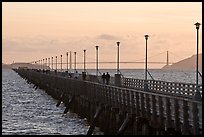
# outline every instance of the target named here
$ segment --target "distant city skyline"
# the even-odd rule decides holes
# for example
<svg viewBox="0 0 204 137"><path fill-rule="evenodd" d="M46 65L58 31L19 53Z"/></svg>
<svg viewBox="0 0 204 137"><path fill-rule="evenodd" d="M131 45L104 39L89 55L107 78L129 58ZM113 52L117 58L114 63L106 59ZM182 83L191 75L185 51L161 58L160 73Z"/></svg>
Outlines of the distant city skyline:
<svg viewBox="0 0 204 137"><path fill-rule="evenodd" d="M58 62L60 62L60 55L63 54L63 62L66 62L66 52L77 52L77 62L83 62L83 50L86 49L86 61L91 62L95 61L96 55L96 51L95 46L99 45L99 62L110 61L116 63L117 49L116 41L120 41L120 62L130 62L145 59L145 40L144 35L147 34L150 36L148 40L148 57L152 57L147 61L166 61L166 51L170 51L169 62L176 62L196 54L196 35L195 22L201 23L201 27L199 30L199 53L202 53L202 2L65 2L67 3L59 2L2 2L2 41L2 63L23 62L27 62L36 61L47 58L52 57L58 56ZM144 68L144 64L120 64L120 68ZM116 68L116 64L99 64L99 68ZM148 64L148 68L160 68L166 64ZM87 69L95 68L95 64L86 64ZM83 63L76 68L83 69ZM72 56L72 63L74 63L74 53Z"/></svg>

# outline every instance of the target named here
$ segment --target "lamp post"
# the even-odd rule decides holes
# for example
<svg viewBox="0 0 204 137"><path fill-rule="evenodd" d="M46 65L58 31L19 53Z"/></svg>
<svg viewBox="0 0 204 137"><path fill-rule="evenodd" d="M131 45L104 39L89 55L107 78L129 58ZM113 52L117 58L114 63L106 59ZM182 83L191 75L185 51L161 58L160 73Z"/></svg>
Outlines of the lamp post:
<svg viewBox="0 0 204 137"><path fill-rule="evenodd" d="M51 66L53 71L53 57L51 57L52 61L51 65L52 64Z"/></svg>
<svg viewBox="0 0 204 137"><path fill-rule="evenodd" d="M74 67L75 72L76 70L76 52L74 52L75 58Z"/></svg>
<svg viewBox="0 0 204 137"><path fill-rule="evenodd" d="M146 55L145 68L145 81L144 90L148 90L147 79L147 42L149 35L146 35L144 36L146 40Z"/></svg>
<svg viewBox="0 0 204 137"><path fill-rule="evenodd" d="M167 66L169 66L169 55L167 50Z"/></svg>
<svg viewBox="0 0 204 137"><path fill-rule="evenodd" d="M47 70L47 58L44 60L46 60L45 65L45 70Z"/></svg>
<svg viewBox="0 0 204 137"><path fill-rule="evenodd" d="M35 61L34 69L38 68L37 67L37 61Z"/></svg>
<svg viewBox="0 0 204 137"><path fill-rule="evenodd" d="M42 70L42 58L40 61L41 68Z"/></svg>
<svg viewBox="0 0 204 137"><path fill-rule="evenodd" d="M38 60L39 64L38 68L39 67L38 69L40 69L40 60Z"/></svg>
<svg viewBox="0 0 204 137"><path fill-rule="evenodd" d="M50 71L50 58L48 58L48 68Z"/></svg>
<svg viewBox="0 0 204 137"><path fill-rule="evenodd" d="M117 48L118 46L117 51L117 74L119 74L119 46L120 42L117 42Z"/></svg>
<svg viewBox="0 0 204 137"><path fill-rule="evenodd" d="M61 56L61 73L62 71L62 54Z"/></svg>
<svg viewBox="0 0 204 137"><path fill-rule="evenodd" d="M67 58L67 74L68 72L68 52L66 52Z"/></svg>
<svg viewBox="0 0 204 137"><path fill-rule="evenodd" d="M70 73L72 72L72 56L71 55L72 55L70 50Z"/></svg>
<svg viewBox="0 0 204 137"><path fill-rule="evenodd" d="M202 100L200 93L198 90L198 49L199 39L198 41L199 35L198 37L199 33L199 27L201 24L197 22L198 23L193 24L196 26L197 32L197 50L196 63L196 92L194 98L196 100L200 100L198 101Z"/></svg>
<svg viewBox="0 0 204 137"><path fill-rule="evenodd" d="M84 73L86 69L85 62L86 64L85 60L86 61L85 59L86 51L84 48L83 52L84 50Z"/></svg>
<svg viewBox="0 0 204 137"><path fill-rule="evenodd" d="M36 68L37 70L39 65L38 62L39 60L37 60L36 63Z"/></svg>
<svg viewBox="0 0 204 137"><path fill-rule="evenodd" d="M43 60L43 70L44 68L44 58Z"/></svg>
<svg viewBox="0 0 204 137"><path fill-rule="evenodd" d="M57 55L56 57L56 73L57 71Z"/></svg>
<svg viewBox="0 0 204 137"><path fill-rule="evenodd" d="M98 76L98 50L99 46L96 46L96 76Z"/></svg>

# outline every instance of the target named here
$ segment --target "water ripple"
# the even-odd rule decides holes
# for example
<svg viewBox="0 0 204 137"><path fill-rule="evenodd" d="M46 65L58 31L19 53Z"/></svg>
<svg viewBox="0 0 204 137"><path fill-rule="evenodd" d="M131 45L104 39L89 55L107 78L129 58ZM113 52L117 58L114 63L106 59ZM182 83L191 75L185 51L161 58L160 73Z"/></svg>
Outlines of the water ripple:
<svg viewBox="0 0 204 137"><path fill-rule="evenodd" d="M85 135L87 132L89 127L86 121L87 120L79 119L77 115L72 113L68 113L65 117L62 117L62 114L65 108L62 104L58 107L55 107L57 101L52 98L51 96L47 95L44 91L39 89L35 90L32 84L29 84L12 70L2 70L2 134L5 135L81 135ZM104 134L99 131L95 131L94 134Z"/></svg>

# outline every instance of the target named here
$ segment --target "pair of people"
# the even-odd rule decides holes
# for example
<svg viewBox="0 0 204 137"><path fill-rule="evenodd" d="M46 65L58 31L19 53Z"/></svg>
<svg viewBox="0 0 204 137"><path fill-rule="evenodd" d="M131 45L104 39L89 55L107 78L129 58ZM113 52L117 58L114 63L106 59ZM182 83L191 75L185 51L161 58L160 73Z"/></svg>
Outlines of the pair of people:
<svg viewBox="0 0 204 137"><path fill-rule="evenodd" d="M108 72L105 74L104 72L102 76L103 83L104 85L106 81L106 84L109 84L110 76Z"/></svg>

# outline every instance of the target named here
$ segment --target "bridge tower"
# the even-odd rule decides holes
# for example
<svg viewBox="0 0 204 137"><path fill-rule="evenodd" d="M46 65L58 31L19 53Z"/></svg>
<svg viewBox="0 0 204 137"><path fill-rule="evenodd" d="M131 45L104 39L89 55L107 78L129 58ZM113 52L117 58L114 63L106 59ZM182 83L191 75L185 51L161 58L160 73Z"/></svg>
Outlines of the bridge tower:
<svg viewBox="0 0 204 137"><path fill-rule="evenodd" d="M70 72L72 72L72 54L70 50Z"/></svg>

